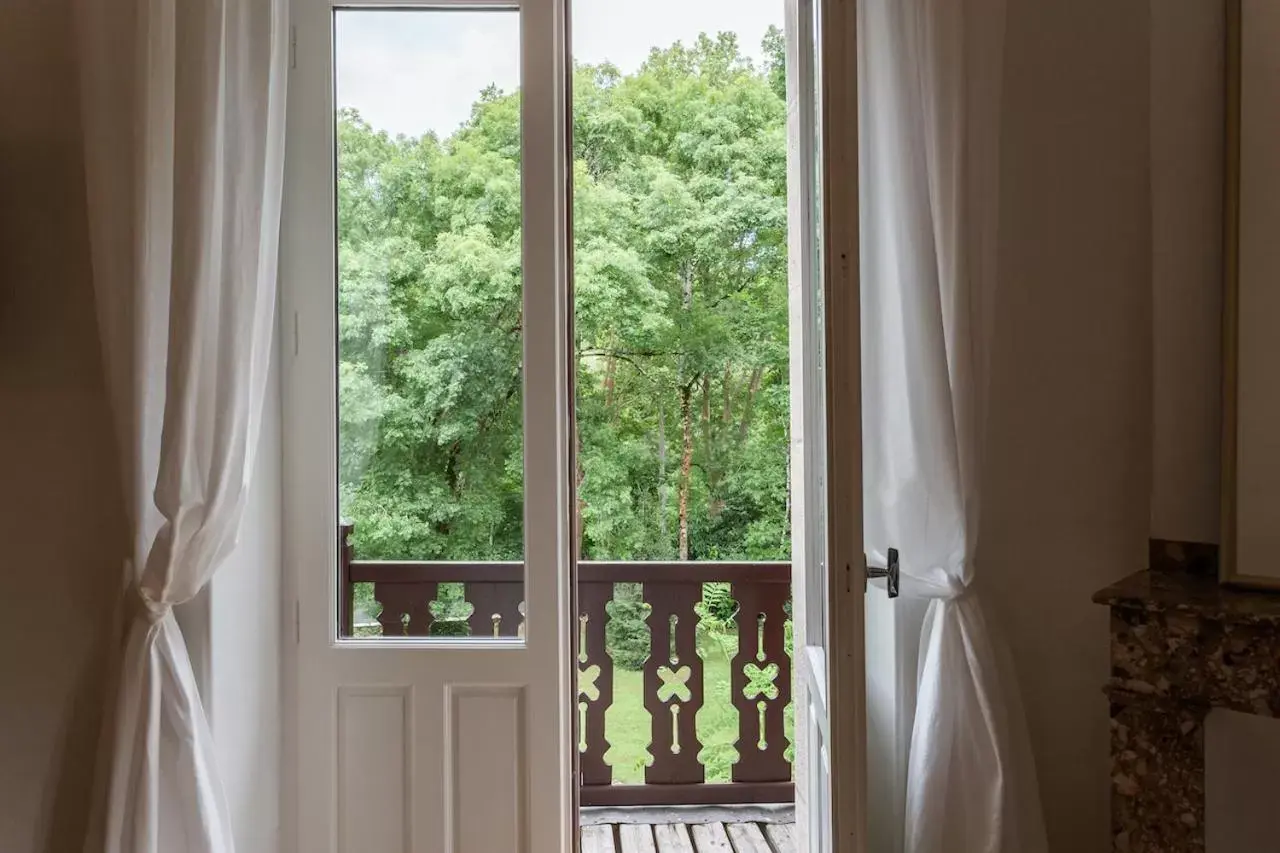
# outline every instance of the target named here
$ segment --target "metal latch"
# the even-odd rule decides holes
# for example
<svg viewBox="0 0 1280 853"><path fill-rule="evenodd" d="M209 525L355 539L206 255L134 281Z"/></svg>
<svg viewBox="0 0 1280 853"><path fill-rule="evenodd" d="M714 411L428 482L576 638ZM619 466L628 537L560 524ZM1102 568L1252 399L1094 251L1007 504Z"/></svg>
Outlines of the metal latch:
<svg viewBox="0 0 1280 853"><path fill-rule="evenodd" d="M865 575L864 584L864 590L867 581L874 578L885 578L888 598L897 598L899 594L899 551L895 548L889 548L887 554L887 567L874 567L869 564L864 556Z"/></svg>

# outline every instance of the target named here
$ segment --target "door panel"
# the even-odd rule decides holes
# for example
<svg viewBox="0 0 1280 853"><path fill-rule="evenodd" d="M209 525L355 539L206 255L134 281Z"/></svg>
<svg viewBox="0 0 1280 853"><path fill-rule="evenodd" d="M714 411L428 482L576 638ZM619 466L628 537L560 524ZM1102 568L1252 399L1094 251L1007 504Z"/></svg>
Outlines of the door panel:
<svg viewBox="0 0 1280 853"><path fill-rule="evenodd" d="M446 836L450 848L458 851L517 850L525 849L526 822L525 805L527 798L524 735L526 720L524 687L471 687L453 685L448 692L448 725L446 783ZM492 762L495 756L503 757L497 765Z"/></svg>
<svg viewBox="0 0 1280 853"><path fill-rule="evenodd" d="M326 0L294 0L295 64L291 79L283 283L286 342L286 555L297 597L296 703L297 849L309 853L485 853L495 850L558 853L572 848L572 761L570 743L569 527L568 372L564 14L561 0L469 4L439 0L414 11L414 15L451 15L455 9L497 9L486 14L519 16L519 330L523 513L521 526L524 615L521 631L512 631L507 617L485 632L485 615L460 622L480 626L474 637L427 636L413 627L439 618L423 614L426 601L406 579L423 569L395 553L386 568L381 636L354 638L339 626L361 621L345 607L338 550L338 360L342 345L335 309L336 276L349 274L335 249L334 5ZM403 240L365 258L392 266L401 258Z"/></svg>
<svg viewBox="0 0 1280 853"><path fill-rule="evenodd" d="M338 790L337 799L338 834L341 849L363 849L371 853L404 850L408 831L408 818L412 808L412 776L409 765L411 737L412 694L409 685L384 685L373 687L339 687L337 691Z"/></svg>
<svg viewBox="0 0 1280 853"><path fill-rule="evenodd" d="M851 0L788 0L787 19L789 144L788 151L791 368L794 501L793 553L796 666L796 828L801 850L811 853L851 853L865 849L866 757L861 477L860 313L858 279L857 100L856 3Z"/></svg>

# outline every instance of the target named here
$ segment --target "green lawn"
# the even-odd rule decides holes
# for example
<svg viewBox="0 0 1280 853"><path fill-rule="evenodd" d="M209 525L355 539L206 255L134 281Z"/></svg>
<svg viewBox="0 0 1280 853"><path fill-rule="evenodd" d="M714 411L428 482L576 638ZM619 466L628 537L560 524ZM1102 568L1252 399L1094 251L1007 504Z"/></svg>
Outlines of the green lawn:
<svg viewBox="0 0 1280 853"><path fill-rule="evenodd" d="M737 713L730 703L730 657L737 650L734 637L699 631L699 649L704 661L704 704L696 719L697 732L703 747L699 756L706 769L707 782L730 782L731 765L737 761L738 750L734 743L738 736ZM644 768L649 759L645 750L651 738L650 719L643 705L643 673L614 668L614 701L606 713L606 738L612 746L604 757L613 769L614 784L638 784L644 782ZM790 745L793 735L793 714L789 704L785 720L788 758L792 754Z"/></svg>

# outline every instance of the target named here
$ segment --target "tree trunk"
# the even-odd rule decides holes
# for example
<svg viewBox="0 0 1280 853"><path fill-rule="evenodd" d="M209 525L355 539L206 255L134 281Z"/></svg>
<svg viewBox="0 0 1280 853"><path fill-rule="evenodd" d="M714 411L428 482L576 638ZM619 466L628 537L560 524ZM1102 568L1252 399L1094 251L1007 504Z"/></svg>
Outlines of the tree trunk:
<svg viewBox="0 0 1280 853"><path fill-rule="evenodd" d="M739 433L738 440L740 445L747 440L754 404L762 383L763 367L756 367L753 371L750 381L748 392L744 405L744 409L741 421L739 425Z"/></svg>
<svg viewBox="0 0 1280 853"><path fill-rule="evenodd" d="M689 558L689 538L688 509L693 452L693 422L691 401L692 393L692 383L688 383L680 387L680 404L682 424L682 449L678 505L679 517L679 559L686 562Z"/></svg>
<svg viewBox="0 0 1280 853"><path fill-rule="evenodd" d="M732 422L732 402L733 384L732 363L726 363L723 380L722 397L722 406L721 421L727 427Z"/></svg>
<svg viewBox="0 0 1280 853"><path fill-rule="evenodd" d="M658 518L660 537L663 549L663 557L670 552L665 552L665 547L669 544L668 535L668 524L666 516L668 501L667 464L667 452L665 430L665 410L660 401L658 408L659 421L658 442L658 497L659 505Z"/></svg>
<svg viewBox="0 0 1280 853"><path fill-rule="evenodd" d="M711 418L711 401L710 376L705 374L702 378L702 409L701 413L704 436L703 468L708 496L708 515L710 519L717 519L723 508L724 502L720 492L724 460L722 436L723 428Z"/></svg>
<svg viewBox="0 0 1280 853"><path fill-rule="evenodd" d="M615 396L617 361L617 356L611 353L607 356L604 380L605 400L605 404L606 410L610 412L612 417L616 420L615 401Z"/></svg>
<svg viewBox="0 0 1280 853"><path fill-rule="evenodd" d="M582 460L582 445L579 425L576 415L573 419L573 425L575 449L575 493L576 497L573 523L574 535L573 550L578 560L585 559L582 549L584 528L584 517L586 502L583 496L583 487L585 480L585 472Z"/></svg>
<svg viewBox="0 0 1280 853"><path fill-rule="evenodd" d="M792 529L792 459L790 435L790 424L785 424L784 433L786 437L785 474L785 494L784 527L782 541L784 548L788 547L791 541Z"/></svg>
<svg viewBox="0 0 1280 853"><path fill-rule="evenodd" d="M701 400L700 419L703 437L704 449L702 459L709 489L714 493L715 486L718 481L716 474L716 462L718 458L716 451L716 430L710 415L710 376L705 374L701 377Z"/></svg>
<svg viewBox="0 0 1280 853"><path fill-rule="evenodd" d="M693 452L693 431L692 394L697 377L685 378L685 358L680 356L678 374L682 431L682 447L678 501L678 558L686 562L689 558L688 508ZM681 270L682 286L682 310L687 313L691 311L693 294L693 270L691 265L684 265Z"/></svg>

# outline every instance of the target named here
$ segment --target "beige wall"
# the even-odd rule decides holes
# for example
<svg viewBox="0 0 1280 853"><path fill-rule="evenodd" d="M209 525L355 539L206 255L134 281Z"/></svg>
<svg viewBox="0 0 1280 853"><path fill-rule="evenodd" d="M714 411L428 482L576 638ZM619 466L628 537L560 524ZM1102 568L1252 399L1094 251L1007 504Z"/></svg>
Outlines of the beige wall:
<svg viewBox="0 0 1280 853"><path fill-rule="evenodd" d="M66 0L8 0L0 6L0 271L0 544L4 589L0 597L0 849L8 853L80 851L99 718L102 618L120 576L118 560L124 535L115 456L103 388L90 281L75 98L67 38Z"/></svg>
<svg viewBox="0 0 1280 853"><path fill-rule="evenodd" d="M1062 853L1108 850L1108 707L1100 690L1107 675L1108 623L1106 611L1090 602L1092 592L1145 564L1150 482L1151 241L1149 208L1148 59L1150 27L1147 4L1104 0L1011 0L1008 19L1002 184L1001 291L993 366L991 433L979 575L984 591L1012 646L1032 735L1051 848Z"/></svg>

